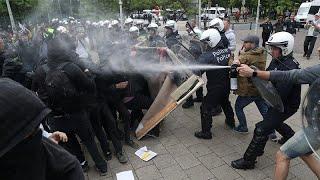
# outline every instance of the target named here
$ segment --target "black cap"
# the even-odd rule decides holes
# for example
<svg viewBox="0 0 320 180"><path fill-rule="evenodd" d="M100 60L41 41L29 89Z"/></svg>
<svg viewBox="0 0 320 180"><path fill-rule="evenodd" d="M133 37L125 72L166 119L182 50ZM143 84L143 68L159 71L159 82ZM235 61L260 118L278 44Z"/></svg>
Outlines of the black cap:
<svg viewBox="0 0 320 180"><path fill-rule="evenodd" d="M47 108L41 100L31 91L14 81L10 79L5 78L1 78L0 82L1 91L0 96L0 157L1 157L22 141L36 129L44 118L49 114L51 110Z"/></svg>
<svg viewBox="0 0 320 180"><path fill-rule="evenodd" d="M249 42L253 43L257 46L259 46L259 37L257 36L251 35L247 35L249 36L245 36L247 37L240 39L245 42Z"/></svg>

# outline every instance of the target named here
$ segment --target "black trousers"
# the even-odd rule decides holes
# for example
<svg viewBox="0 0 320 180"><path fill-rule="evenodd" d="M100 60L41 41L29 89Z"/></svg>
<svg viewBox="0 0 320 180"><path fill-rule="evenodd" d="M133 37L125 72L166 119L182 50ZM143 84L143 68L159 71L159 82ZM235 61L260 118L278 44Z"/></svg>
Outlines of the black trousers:
<svg viewBox="0 0 320 180"><path fill-rule="evenodd" d="M310 36L306 36L304 43L304 52L308 58L309 57L310 57L313 51L315 43L317 39L317 37Z"/></svg>
<svg viewBox="0 0 320 180"><path fill-rule="evenodd" d="M101 104L96 104L91 108L89 109L90 121L92 125L93 129L98 140L99 140L102 151L106 154L111 151L110 150L109 145L106 134L103 129L101 119L102 121L101 114Z"/></svg>
<svg viewBox="0 0 320 180"><path fill-rule="evenodd" d="M265 44L268 40L270 36L270 34L268 33L262 33L262 38L263 42L262 43L262 47L265 47Z"/></svg>
<svg viewBox="0 0 320 180"><path fill-rule="evenodd" d="M72 112L62 118L58 118L54 119L54 123L53 123L55 127L54 129L60 131L65 132L68 134L74 134L78 135L81 140L88 150L88 151L92 158L95 163L96 167L100 168L104 168L107 167L107 164L99 153L97 145L94 139L95 135L89 119L87 111L83 109L76 112ZM70 148L78 148L73 150L73 151L78 152L80 151L78 145L72 144L76 146Z"/></svg>
<svg viewBox="0 0 320 180"><path fill-rule="evenodd" d="M85 157L83 152L81 148L81 146L77 138L75 133L66 133L68 138L68 142L59 144L63 147L69 152L75 156L77 156L76 157L80 163L84 162L85 161Z"/></svg>
<svg viewBox="0 0 320 180"><path fill-rule="evenodd" d="M226 121L233 122L234 122L234 113L231 104L229 100L229 93L228 88L218 87L214 87L216 88L208 88L208 90L207 94L204 98L201 105L201 111L200 109L201 115L202 131L206 132L210 131L210 130L212 126L212 116L213 108L214 108L220 105L226 117Z"/></svg>
<svg viewBox="0 0 320 180"><path fill-rule="evenodd" d="M116 121L114 116L108 104L107 103L103 103L99 105L101 109L100 111L101 115L101 121L102 125L105 130L107 137L109 137L112 142L113 145L116 152L122 152L122 145L120 140L120 136L116 125Z"/></svg>
<svg viewBox="0 0 320 180"><path fill-rule="evenodd" d="M279 111L273 108L269 108L264 120L256 124L256 127L263 129L263 135L269 135L274 129L280 133L283 137L287 138L291 138L294 134L295 133L290 126L283 122L285 121L294 114L295 114L297 110L287 109L283 112L279 112Z"/></svg>
<svg viewBox="0 0 320 180"><path fill-rule="evenodd" d="M136 120L136 117L140 115L140 116L142 115L141 119L140 120L144 117L143 116L142 110L148 110L152 104L153 103L153 99L150 97L145 95L139 94L137 94L133 99L125 104L128 109L132 110L131 115L131 128L136 128L134 120ZM156 134L158 134L160 133L160 124L159 124L152 129Z"/></svg>
<svg viewBox="0 0 320 180"><path fill-rule="evenodd" d="M266 145L268 138L268 136L274 129L278 131L281 135L287 139L291 138L294 134L294 132L291 128L290 126L283 122L293 115L296 111L296 109L290 109L286 108L284 112L280 112L274 108L270 108L265 116L263 121L257 123L254 131L254 135L244 155L244 159L248 161L255 161L257 157L263 155L264 153L264 149Z"/></svg>

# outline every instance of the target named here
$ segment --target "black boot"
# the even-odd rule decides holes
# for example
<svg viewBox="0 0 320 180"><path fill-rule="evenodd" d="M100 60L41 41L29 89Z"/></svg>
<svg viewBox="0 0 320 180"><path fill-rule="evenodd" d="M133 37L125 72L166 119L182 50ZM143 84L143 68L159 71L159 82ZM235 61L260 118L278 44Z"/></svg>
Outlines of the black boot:
<svg viewBox="0 0 320 180"><path fill-rule="evenodd" d="M253 138L248 147L244 155L244 157L234 161L232 161L231 165L233 168L240 169L253 169L256 162L257 157L263 155L265 146L267 142L268 138L268 136L263 133L262 129L258 128L256 128L254 132L254 134Z"/></svg>
<svg viewBox="0 0 320 180"><path fill-rule="evenodd" d="M211 115L205 114L201 114L201 122L202 130L194 133L195 137L202 139L212 139L211 126L212 128L212 119Z"/></svg>
<svg viewBox="0 0 320 180"><path fill-rule="evenodd" d="M231 162L231 166L236 169L244 169L242 170L250 169L254 169L255 165L255 161L248 161L243 158L241 158L237 160Z"/></svg>
<svg viewBox="0 0 320 180"><path fill-rule="evenodd" d="M194 106L193 98L191 95L191 98L190 96L182 106L182 108L187 109L193 106Z"/></svg>
<svg viewBox="0 0 320 180"><path fill-rule="evenodd" d="M199 132L195 132L194 136L200 139L212 139L212 134L213 133L209 132L197 131Z"/></svg>

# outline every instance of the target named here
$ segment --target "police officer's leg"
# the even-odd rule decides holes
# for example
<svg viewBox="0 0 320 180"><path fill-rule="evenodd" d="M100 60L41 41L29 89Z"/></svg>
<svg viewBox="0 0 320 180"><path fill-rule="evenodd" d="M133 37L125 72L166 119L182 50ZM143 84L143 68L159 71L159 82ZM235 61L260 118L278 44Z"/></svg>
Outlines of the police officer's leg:
<svg viewBox="0 0 320 180"><path fill-rule="evenodd" d="M88 151L92 158L95 163L96 167L100 170L104 170L104 172L107 168L107 164L99 153L97 145L95 142L94 137L95 137L87 112L84 110L79 110L78 112L70 113L70 120L75 128L75 132L79 137L88 150Z"/></svg>
<svg viewBox="0 0 320 180"><path fill-rule="evenodd" d="M215 99L219 99L219 104L220 102L223 111L226 117L225 124L227 127L233 129L235 126L234 112L230 102L229 99L229 93L222 92L217 95L221 97ZM224 89L221 90L224 91Z"/></svg>
<svg viewBox="0 0 320 180"><path fill-rule="evenodd" d="M268 135L270 131L265 128L265 124L269 122L265 121L262 121L258 123L257 122L256 126L252 140L249 145L243 157L244 158L237 159L239 160L232 161L231 165L233 168L240 169L253 169L256 162L255 162L257 157L262 155L264 152L264 148L268 140Z"/></svg>
<svg viewBox="0 0 320 180"><path fill-rule="evenodd" d="M253 169L255 164L256 158L259 156L263 155L265 146L267 142L268 138L268 136L272 130L278 127L287 117L282 113L273 108L269 108L264 120L256 124L256 129L255 127L253 138L248 147L243 157L243 158L231 162L232 167L236 168L237 169Z"/></svg>
<svg viewBox="0 0 320 180"><path fill-rule="evenodd" d="M217 102L218 97L214 95L217 94L213 91L209 89L207 94L204 98L200 107L201 121L201 131L195 132L195 137L203 139L212 139L211 126L212 128L212 109L217 106Z"/></svg>
<svg viewBox="0 0 320 180"><path fill-rule="evenodd" d="M282 136L283 137L279 140L278 141L279 144L283 144L295 134L295 133L292 128L288 125L285 123L283 122L279 124L279 127L278 125L276 129ZM283 121L287 120L290 117L296 113L296 110L286 110L284 111L286 112L282 113L283 117Z"/></svg>

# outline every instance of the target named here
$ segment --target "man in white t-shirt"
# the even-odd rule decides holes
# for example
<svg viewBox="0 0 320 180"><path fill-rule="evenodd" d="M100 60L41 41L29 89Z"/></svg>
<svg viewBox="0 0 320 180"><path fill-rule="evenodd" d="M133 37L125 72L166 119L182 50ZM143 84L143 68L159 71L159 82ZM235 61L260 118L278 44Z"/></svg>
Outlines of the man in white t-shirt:
<svg viewBox="0 0 320 180"><path fill-rule="evenodd" d="M318 14L315 14L315 20L307 22L305 26L306 29L308 30L307 33L304 43L304 57L307 57L309 60L312 53L314 46L320 31L320 13L316 13Z"/></svg>

